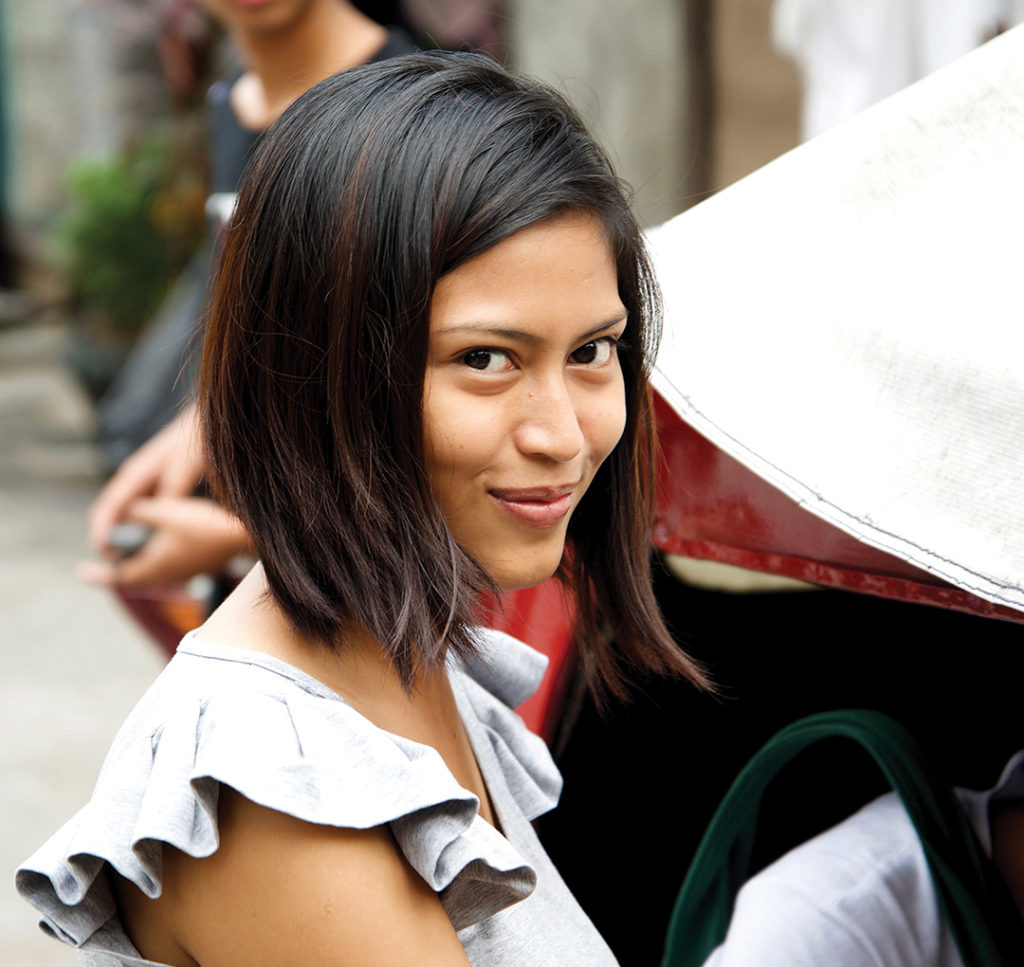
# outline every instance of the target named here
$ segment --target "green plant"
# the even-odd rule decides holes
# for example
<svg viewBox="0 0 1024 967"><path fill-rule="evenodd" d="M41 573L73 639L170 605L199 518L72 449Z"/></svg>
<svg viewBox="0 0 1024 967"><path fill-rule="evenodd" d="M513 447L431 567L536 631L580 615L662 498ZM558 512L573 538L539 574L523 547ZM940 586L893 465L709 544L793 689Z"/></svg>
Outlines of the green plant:
<svg viewBox="0 0 1024 967"><path fill-rule="evenodd" d="M80 311L125 331L137 331L158 307L170 284L197 246L203 235L203 189L201 172L177 159L172 141L163 131L147 135L130 151L106 161L80 161L72 165L67 176L72 207L59 228L59 239L65 255L73 303Z"/></svg>

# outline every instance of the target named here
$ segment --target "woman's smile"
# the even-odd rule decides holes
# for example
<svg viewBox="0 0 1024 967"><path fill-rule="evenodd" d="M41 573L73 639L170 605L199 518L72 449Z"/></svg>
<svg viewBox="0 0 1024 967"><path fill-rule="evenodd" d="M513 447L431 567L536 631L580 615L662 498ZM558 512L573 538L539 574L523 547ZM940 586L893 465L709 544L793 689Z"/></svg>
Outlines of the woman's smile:
<svg viewBox="0 0 1024 967"><path fill-rule="evenodd" d="M612 252L600 221L590 215L570 214L520 230L440 279L431 302L430 341L424 396L424 423L429 480L454 539L505 589L534 585L552 575L561 561L569 520L600 466L617 443L625 425L624 385L618 358L618 341L627 327Z"/></svg>
<svg viewBox="0 0 1024 967"><path fill-rule="evenodd" d="M558 524L569 512L573 504L573 495L579 482L564 487L514 488L492 489L489 493L507 513L523 523L537 527L550 527Z"/></svg>

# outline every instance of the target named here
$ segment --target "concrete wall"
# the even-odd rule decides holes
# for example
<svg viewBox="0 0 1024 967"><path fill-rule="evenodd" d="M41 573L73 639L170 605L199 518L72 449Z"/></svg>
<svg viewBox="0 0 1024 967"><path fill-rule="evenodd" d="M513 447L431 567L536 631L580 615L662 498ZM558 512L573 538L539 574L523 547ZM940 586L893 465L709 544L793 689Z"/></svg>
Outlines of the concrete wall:
<svg viewBox="0 0 1024 967"><path fill-rule="evenodd" d="M692 152L687 144L684 0L510 0L509 54L515 67L549 82L567 94L608 149L619 172L636 190L636 210L644 224L655 224L685 208L686 178Z"/></svg>
<svg viewBox="0 0 1024 967"><path fill-rule="evenodd" d="M8 100L10 169L8 197L16 226L31 236L43 231L62 206L64 169L73 158L84 154L102 156L114 149L119 139L112 29L101 5L65 0L4 0L5 34L4 66Z"/></svg>

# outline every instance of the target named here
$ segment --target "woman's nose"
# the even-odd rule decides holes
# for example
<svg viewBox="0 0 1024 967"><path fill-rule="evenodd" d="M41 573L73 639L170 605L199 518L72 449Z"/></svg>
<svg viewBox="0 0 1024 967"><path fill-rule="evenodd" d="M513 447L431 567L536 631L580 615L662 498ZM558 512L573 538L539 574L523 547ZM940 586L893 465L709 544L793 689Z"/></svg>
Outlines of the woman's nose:
<svg viewBox="0 0 1024 967"><path fill-rule="evenodd" d="M585 440L577 405L564 382L559 381L552 385L527 391L520 422L515 435L516 445L521 452L533 456L540 456L560 462L567 462L578 456L583 449Z"/></svg>

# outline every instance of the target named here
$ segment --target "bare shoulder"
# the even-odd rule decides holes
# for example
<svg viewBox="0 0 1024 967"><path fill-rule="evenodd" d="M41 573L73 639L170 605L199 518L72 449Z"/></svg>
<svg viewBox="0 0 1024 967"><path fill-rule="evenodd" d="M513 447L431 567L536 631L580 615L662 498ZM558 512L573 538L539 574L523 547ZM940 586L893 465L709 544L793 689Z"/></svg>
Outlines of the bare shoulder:
<svg viewBox="0 0 1024 967"><path fill-rule="evenodd" d="M405 859L387 827L354 830L315 825L252 803L228 787L222 787L219 809L220 849L210 858L196 859L169 848L165 849L163 896L152 902L118 892L119 907L129 934L144 955L182 967L232 967L257 963L266 967L355 963L369 967L400 967L414 962L429 967L464 967L469 963L439 899Z"/></svg>

